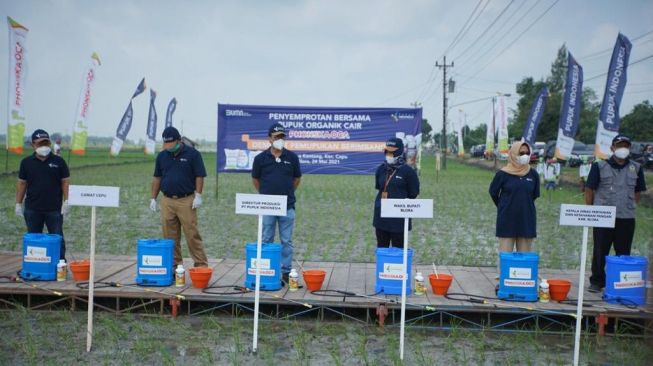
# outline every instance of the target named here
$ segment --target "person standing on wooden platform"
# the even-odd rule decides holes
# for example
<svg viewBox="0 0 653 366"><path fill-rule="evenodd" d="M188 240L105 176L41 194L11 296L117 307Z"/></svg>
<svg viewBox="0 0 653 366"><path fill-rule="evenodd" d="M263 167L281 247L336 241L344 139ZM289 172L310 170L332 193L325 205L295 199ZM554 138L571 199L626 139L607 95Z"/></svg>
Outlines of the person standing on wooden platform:
<svg viewBox="0 0 653 366"><path fill-rule="evenodd" d="M496 233L499 243L499 252L531 252L534 238L536 238L536 211L534 202L540 195L539 173L529 166L531 150L530 146L524 142L514 142L510 149L507 165L497 172L489 188L489 193L497 209Z"/></svg>
<svg viewBox="0 0 653 366"><path fill-rule="evenodd" d="M42 233L45 225L49 234L58 234L62 236L60 258L65 260L66 249L63 231L63 218L69 214L68 200L69 182L70 172L64 159L52 153L50 137L48 133L40 128L33 132L31 139L34 153L21 161L16 188L16 197L15 214L20 217L24 217L28 233ZM23 210L23 201L25 205Z"/></svg>
<svg viewBox="0 0 653 366"><path fill-rule="evenodd" d="M382 199L415 199L419 195L420 185L419 179L414 169L406 164L403 141L399 138L392 138L386 141L384 151L385 161L377 168L375 176L375 187L378 191L374 206L373 225L375 229L377 241L377 247L382 248L394 247L399 248L404 248L404 218L382 218L380 215ZM409 221L409 230L412 230L412 222Z"/></svg>
<svg viewBox="0 0 653 366"><path fill-rule="evenodd" d="M281 263L282 281L287 284L292 267L293 253L294 248L292 238L295 219L295 205L296 201L295 192L300 183L302 174L298 156L293 152L285 148L284 139L286 135L285 129L281 124L275 123L269 127L268 134L271 147L257 155L254 160L251 174L254 187L260 194L277 195L287 195L287 211L286 216L263 216L262 243L273 243L277 224L279 228L279 237L282 245L281 254Z"/></svg>
<svg viewBox="0 0 653 366"><path fill-rule="evenodd" d="M164 238L174 240L174 268L183 263L183 259L181 247L181 231L183 231L195 267L208 267L208 261L198 227L197 210L202 204L202 194L204 178L207 175L201 154L193 148L181 142L181 135L175 127L166 127L163 132L163 150L157 155L151 187L150 209L155 213L157 208L156 200L160 191L164 194L160 205L162 229Z"/></svg>
<svg viewBox="0 0 653 366"><path fill-rule="evenodd" d="M605 268L606 261L605 257L610 254L611 247L614 245L616 255L630 255L635 228L636 207L640 200L640 192L647 190L642 165L629 158L631 143L630 138L624 135L618 135L613 138L611 149L614 154L607 160L593 163L587 180L585 192L585 201L587 205L616 206L615 228L593 228L593 240L594 244L589 291L596 293L601 291L605 286L606 277Z"/></svg>

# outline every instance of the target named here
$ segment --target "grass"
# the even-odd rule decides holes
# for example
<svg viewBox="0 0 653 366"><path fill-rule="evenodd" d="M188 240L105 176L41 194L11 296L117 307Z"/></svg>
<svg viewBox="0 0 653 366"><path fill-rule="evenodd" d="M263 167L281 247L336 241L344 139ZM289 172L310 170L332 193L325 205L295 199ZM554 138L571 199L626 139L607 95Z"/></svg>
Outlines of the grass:
<svg viewBox="0 0 653 366"><path fill-rule="evenodd" d="M260 324L259 353L251 354L251 321L226 317L179 318L143 317L133 314L117 316L102 312L95 314L95 332L93 352L85 353L86 313L60 311L55 313L18 311L0 312L0 328L6 336L0 344L0 364L14 365L59 364L189 364L212 365L401 365L398 349L398 329L383 330L344 322L329 322L285 320L270 322L265 321ZM570 363L573 357L573 337L537 334L501 334L472 331L459 328L447 332L409 328L406 331L405 365L493 364L562 365ZM643 339L582 337L581 357L582 363L646 365L653 355L653 351Z"/></svg>
<svg viewBox="0 0 653 366"><path fill-rule="evenodd" d="M421 178L421 197L435 199L435 218L415 220L410 242L416 263L434 263L442 265L495 265L497 241L494 234L496 210L486 191L494 173L449 160L448 169L440 173L436 183L433 159L425 158ZM305 175L297 193L297 215L294 238L296 259L374 262L375 239L372 224L372 211L375 194L373 178L368 176ZM150 183L154 163L150 160L141 163L132 153L119 156L114 162L132 162L127 164L73 168L71 174L72 184L121 186L121 208L102 208L98 209L98 252L108 254L135 254L136 240L143 238L156 238L161 236L159 215L149 211ZM254 193L249 174L220 174L216 198L215 155L205 153L204 157L209 176L206 181L203 207L199 210L199 224L207 254L211 257L244 258L244 244L256 241L256 217L234 214L235 192ZM558 226L559 203L583 203L576 190L565 188L553 192L551 203L544 196L536 201L538 220L538 237L533 248L540 253L541 266L560 269L577 268L581 235L580 228ZM21 240L25 227L24 221L13 214L15 175L0 177L0 201L7 203L0 212L4 225L0 226L0 250L20 251L22 247ZM74 207L64 227L69 252L87 253L90 234L90 207ZM653 243L653 208L638 207L637 225L633 247L633 254L650 256ZM89 153L92 164L104 164L107 158L93 159Z"/></svg>

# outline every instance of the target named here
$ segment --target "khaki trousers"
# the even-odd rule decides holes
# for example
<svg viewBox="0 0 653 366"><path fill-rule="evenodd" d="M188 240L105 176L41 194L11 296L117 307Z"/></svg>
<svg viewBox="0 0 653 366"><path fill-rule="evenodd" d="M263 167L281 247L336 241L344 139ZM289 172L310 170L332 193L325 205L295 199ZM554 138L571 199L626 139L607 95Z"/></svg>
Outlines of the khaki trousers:
<svg viewBox="0 0 653 366"><path fill-rule="evenodd" d="M530 252L532 248L532 244L535 238L526 238L522 237L512 238L506 238L498 237L499 245L499 252L512 252L516 249L517 252ZM498 274L500 271L500 260L497 256L497 264Z"/></svg>
<svg viewBox="0 0 653 366"><path fill-rule="evenodd" d="M193 259L195 267L208 267L208 261L203 246L203 242L198 230L197 213L191 206L195 195L191 195L186 197L177 199L163 197L160 204L162 229L164 238L174 240L174 267L183 263L183 259L180 241L182 229L188 246L191 257Z"/></svg>

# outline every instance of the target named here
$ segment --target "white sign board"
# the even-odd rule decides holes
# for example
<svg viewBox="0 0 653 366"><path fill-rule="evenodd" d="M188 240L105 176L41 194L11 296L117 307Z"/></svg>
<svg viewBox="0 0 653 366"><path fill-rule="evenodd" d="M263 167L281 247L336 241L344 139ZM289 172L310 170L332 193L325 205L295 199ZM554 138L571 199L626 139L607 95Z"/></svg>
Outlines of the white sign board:
<svg viewBox="0 0 653 366"><path fill-rule="evenodd" d="M69 193L68 202L70 206L84 206L107 207L119 207L119 193L120 187L97 186L71 185L69 188Z"/></svg>
<svg viewBox="0 0 653 366"><path fill-rule="evenodd" d="M287 196L283 195L271 195L249 194L236 193L236 214L262 215L275 216L286 216L287 212Z"/></svg>
<svg viewBox="0 0 653 366"><path fill-rule="evenodd" d="M616 206L573 205L575 204L562 204L561 207L559 224L562 226L574 226L597 227L612 228L615 226L616 210Z"/></svg>
<svg viewBox="0 0 653 366"><path fill-rule="evenodd" d="M394 218L433 218L433 199L381 199L381 217Z"/></svg>

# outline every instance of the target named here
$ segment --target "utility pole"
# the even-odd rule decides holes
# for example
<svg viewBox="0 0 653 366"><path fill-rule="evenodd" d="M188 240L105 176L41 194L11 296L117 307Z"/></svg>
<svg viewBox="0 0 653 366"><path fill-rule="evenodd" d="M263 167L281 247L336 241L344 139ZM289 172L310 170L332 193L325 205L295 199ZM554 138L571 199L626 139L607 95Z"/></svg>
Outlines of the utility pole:
<svg viewBox="0 0 653 366"><path fill-rule="evenodd" d="M448 147L447 140L446 130L447 120L447 104L448 100L447 95L447 68L455 66L454 65L453 61L449 66L446 62L446 54L443 58L443 63L439 64L436 60L436 67L443 68L443 117L442 140L442 144L444 151L443 156L442 167L445 171L446 169L447 145Z"/></svg>

